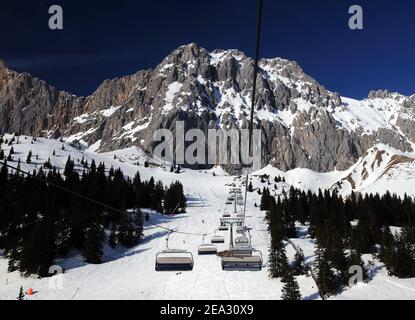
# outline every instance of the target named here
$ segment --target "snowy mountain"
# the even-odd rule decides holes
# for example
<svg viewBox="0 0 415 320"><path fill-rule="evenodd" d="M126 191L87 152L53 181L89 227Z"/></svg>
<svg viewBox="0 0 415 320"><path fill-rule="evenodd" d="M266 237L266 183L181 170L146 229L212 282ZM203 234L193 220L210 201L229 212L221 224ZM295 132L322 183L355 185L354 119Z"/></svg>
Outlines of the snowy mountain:
<svg viewBox="0 0 415 320"><path fill-rule="evenodd" d="M188 44L173 51L153 70L145 70L129 76L105 81L90 97L79 97L60 91L27 74L19 74L6 68L4 64L0 62L0 133L13 132L57 138L62 137L68 142L77 140L86 145L93 145L98 152L106 152L135 146L150 154L154 146L152 139L154 131L159 128L167 128L174 132L176 120L186 120L186 129L197 128L205 130L212 127L237 128L247 128L252 88L253 59L238 50L217 50L209 52L195 44ZM386 91L373 91L363 102L347 98L329 91L305 73L297 63L279 58L261 60L257 84L258 94L255 115L255 126L263 130L263 166L270 164L284 171L300 168L304 168L319 172L342 171L349 169L372 148L379 144L387 145L401 153L413 152L415 144L415 96L408 97Z"/></svg>
<svg viewBox="0 0 415 320"><path fill-rule="evenodd" d="M331 189L339 191L340 194L347 195L352 191L366 193L376 193L383 194L387 190L402 196L406 193L410 195L415 195L414 187L415 185L415 153L409 154L400 152L397 150L384 145L378 145L368 150L365 156L359 159L357 163L344 173L343 177L332 186Z"/></svg>

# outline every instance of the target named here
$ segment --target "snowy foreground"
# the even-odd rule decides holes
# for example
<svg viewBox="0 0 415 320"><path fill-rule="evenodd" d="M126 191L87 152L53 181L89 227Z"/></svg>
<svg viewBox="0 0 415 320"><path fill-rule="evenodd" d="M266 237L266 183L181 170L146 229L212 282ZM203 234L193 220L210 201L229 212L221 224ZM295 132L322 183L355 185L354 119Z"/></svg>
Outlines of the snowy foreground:
<svg viewBox="0 0 415 320"><path fill-rule="evenodd" d="M264 269L260 272L222 271L219 256L197 256L197 246L202 243L202 236L174 234L170 236L170 247L186 249L193 253L195 261L194 269L190 272L155 272L154 267L156 253L165 248L166 231L147 224L145 228L145 240L138 246L129 250L118 247L115 251L106 245L104 263L99 265L89 265L84 263L80 254L74 252L67 258L55 263L66 269L61 289L50 285L57 277L49 279L23 278L17 273L7 273L7 261L0 256L0 299L16 299L21 285L25 289L32 287L36 293L30 299L36 300L49 299L205 299L280 299L282 284L279 279L269 279L266 266L269 241L264 215L254 204L260 202L259 195L255 192L247 194L247 223L252 229L252 240L254 247L262 251L264 259ZM65 151L61 150L62 143L53 140L39 139L34 144L30 144L31 138L24 139L15 147L15 159L21 158L23 170L32 170L42 164L50 157L54 165L61 169L69 155L76 160L83 157L90 162L92 158L97 162L104 161L107 166L121 167L125 174L133 176L138 169L143 179L148 179L152 176L157 180L162 180L165 185L175 180L180 180L184 186L188 201L188 212L171 218L152 213L150 221L180 231L207 234L206 242L210 242L210 237L219 225L219 220L224 212L233 213L233 207L225 204L231 184L241 185L242 180L228 175L219 168L206 171L185 170L179 174L170 173L168 169L143 167L145 155L138 150L133 148L106 154L96 154L91 149L79 150L66 145ZM371 271L372 280L347 289L331 299L415 299L415 279L399 279L387 276L386 271L378 261L374 261L374 267ZM329 187L344 173L318 174L304 171L308 179L301 178L301 170L286 176L287 182L298 186L299 180L313 188ZM298 225L299 238L292 241L303 249L307 262L311 263L314 258L314 244L307 234L307 227ZM312 277L301 276L297 278L303 299L320 299ZM258 175L252 175L253 188L267 186L277 194L290 185L282 182L277 184L278 189L274 191L274 182L269 186L261 183ZM29 149L39 158L29 166L24 163ZM218 244L218 251L228 249L229 232L221 232L225 237L225 244ZM287 254L290 259L294 256L294 249L287 243ZM280 173L277 169L264 168L272 177ZM3 145L7 155L9 147ZM372 260L372 256L365 256L366 260ZM56 150L56 156L52 157L53 150ZM134 165L139 160L140 166Z"/></svg>

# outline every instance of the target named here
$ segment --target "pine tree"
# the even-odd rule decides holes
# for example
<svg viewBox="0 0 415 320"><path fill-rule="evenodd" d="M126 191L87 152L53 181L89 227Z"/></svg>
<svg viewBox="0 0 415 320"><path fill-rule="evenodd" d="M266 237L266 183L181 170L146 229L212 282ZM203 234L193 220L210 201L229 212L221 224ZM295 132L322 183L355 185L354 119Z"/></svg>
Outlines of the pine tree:
<svg viewBox="0 0 415 320"><path fill-rule="evenodd" d="M3 149L0 149L0 161L3 161L5 157L5 155Z"/></svg>
<svg viewBox="0 0 415 320"><path fill-rule="evenodd" d="M282 290L282 294L281 298L284 300L300 300L302 299L298 283L294 276L292 272L287 272L284 276L282 280L285 284Z"/></svg>
<svg viewBox="0 0 415 320"><path fill-rule="evenodd" d="M143 236L143 227L142 214L140 210L135 210L130 212L126 210L121 217L119 229L118 237L120 244L128 248L135 246L140 242Z"/></svg>
<svg viewBox="0 0 415 320"><path fill-rule="evenodd" d="M253 192L253 188L252 181L250 181L248 187L248 192Z"/></svg>
<svg viewBox="0 0 415 320"><path fill-rule="evenodd" d="M280 238L275 235L271 235L271 245L269 255L269 274L271 278L276 278L283 277L289 270L288 260L283 242L277 238Z"/></svg>
<svg viewBox="0 0 415 320"><path fill-rule="evenodd" d="M25 295L23 289L23 288L21 285L17 299L18 300L25 300Z"/></svg>
<svg viewBox="0 0 415 320"><path fill-rule="evenodd" d="M26 163L30 164L31 162L32 155L32 151L30 150L27 156Z"/></svg>
<svg viewBox="0 0 415 320"><path fill-rule="evenodd" d="M52 165L49 157L47 161L47 162L44 163L44 168L47 169L51 170L52 169Z"/></svg>
<svg viewBox="0 0 415 320"><path fill-rule="evenodd" d="M117 237L116 228L114 224L113 225L111 231L111 233L109 237L109 244L112 249L115 249L117 242Z"/></svg>
<svg viewBox="0 0 415 320"><path fill-rule="evenodd" d="M294 261L292 267L292 271L294 276L304 275L307 271L307 267L305 263L305 260L303 250L300 248L299 247L296 251L294 258Z"/></svg>
<svg viewBox="0 0 415 320"><path fill-rule="evenodd" d="M94 264L100 264L103 253L104 229L99 223L94 223L87 228L85 235L85 240L83 244L83 255L86 262Z"/></svg>
<svg viewBox="0 0 415 320"><path fill-rule="evenodd" d="M337 292L338 288L336 277L333 271L329 261L327 258L327 254L325 248L318 247L317 252L316 262L317 274L317 284L320 292L323 296L327 297Z"/></svg>
<svg viewBox="0 0 415 320"><path fill-rule="evenodd" d="M380 245L381 245L379 256L380 261L382 261L387 269L389 270L391 267L393 260L393 252L395 244L395 240L393 235L388 225L387 225L383 227L382 236Z"/></svg>
<svg viewBox="0 0 415 320"><path fill-rule="evenodd" d="M394 250L392 254L392 262L390 267L388 271L390 274L400 278L410 278L415 277L415 254L413 246L409 244L404 235L399 235L401 236L397 236L395 241L396 245Z"/></svg>
<svg viewBox="0 0 415 320"><path fill-rule="evenodd" d="M276 267L275 269L278 276L279 277L284 277L289 271L288 259L286 255L286 251L284 245L280 245L276 250Z"/></svg>
<svg viewBox="0 0 415 320"><path fill-rule="evenodd" d="M186 199L184 195L183 189L183 185L179 182L177 181L173 183L172 183L168 189L166 191L164 195L164 212L167 214L171 214L175 213L175 209L180 212L184 212L186 207Z"/></svg>

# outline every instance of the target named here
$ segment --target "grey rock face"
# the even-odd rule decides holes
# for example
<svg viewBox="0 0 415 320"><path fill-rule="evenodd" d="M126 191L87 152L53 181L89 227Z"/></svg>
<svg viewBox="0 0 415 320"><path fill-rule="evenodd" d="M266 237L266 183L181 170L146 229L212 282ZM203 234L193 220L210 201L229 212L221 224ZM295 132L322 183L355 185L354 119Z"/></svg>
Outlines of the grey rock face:
<svg viewBox="0 0 415 320"><path fill-rule="evenodd" d="M253 60L238 50L216 50L210 53L196 44L189 44L176 49L153 70L144 70L129 76L105 81L90 97L79 97L60 91L27 74L19 74L9 70L0 61L0 132L17 132L30 135L47 135L53 137L67 137L68 141L82 140L90 144L100 141L99 151L103 152L135 145L151 153L154 143L152 138L156 129L165 128L174 131L178 120L186 121L186 129L197 128L204 130L215 127L230 128L248 128L251 102L253 68ZM278 59L261 59L257 85L257 95L254 127L262 129L263 155L263 165L269 163L283 170L302 167L318 171L342 170L348 168L369 148L377 143L384 143L403 151L412 151L411 142L415 142L415 97L405 97L385 91L374 91L369 94L368 101L389 101L396 110L394 119L387 119L391 124L365 133L364 124L345 123L341 115L347 112L348 106L344 104L340 95L329 91L305 73L296 62Z"/></svg>

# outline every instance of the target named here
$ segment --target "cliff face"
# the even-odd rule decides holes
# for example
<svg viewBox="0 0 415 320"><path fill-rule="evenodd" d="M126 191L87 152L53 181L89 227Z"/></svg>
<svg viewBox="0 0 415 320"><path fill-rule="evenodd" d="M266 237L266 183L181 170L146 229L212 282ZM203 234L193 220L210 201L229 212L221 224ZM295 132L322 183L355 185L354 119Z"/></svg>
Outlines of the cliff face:
<svg viewBox="0 0 415 320"><path fill-rule="evenodd" d="M155 130L163 127L174 131L176 120L184 120L187 128L199 128L205 130L210 127L247 128L252 88L253 60L238 50L217 50L209 52L194 43L177 48L153 70L140 71L133 75L106 81L89 97L77 97L65 92L59 91L42 81L25 74L19 74L6 69L0 62L0 132L17 132L33 135L63 136L71 140L83 140L90 144L100 141L99 151L107 151L136 145L151 153L153 145L152 137ZM254 125L263 131L263 160L283 170L302 167L318 171L340 170L348 168L375 143L383 143L402 151L411 151L415 137L415 96L408 97L385 91L370 92L368 99L361 101L345 98L327 90L304 72L295 62L277 58L261 60L257 84L258 92Z"/></svg>
<svg viewBox="0 0 415 320"><path fill-rule="evenodd" d="M25 73L20 74L7 69L4 64L0 62L0 132L15 132L23 134L44 135L51 131L64 127L76 113L81 111L84 103L84 99L56 89L44 82Z"/></svg>

